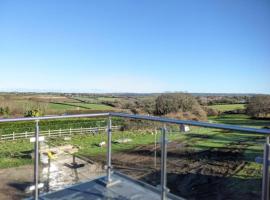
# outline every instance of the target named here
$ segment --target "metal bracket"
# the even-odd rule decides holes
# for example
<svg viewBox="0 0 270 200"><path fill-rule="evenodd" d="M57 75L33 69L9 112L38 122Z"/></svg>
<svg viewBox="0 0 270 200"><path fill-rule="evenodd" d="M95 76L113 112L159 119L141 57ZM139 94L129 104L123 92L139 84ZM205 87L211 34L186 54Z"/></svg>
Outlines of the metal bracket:
<svg viewBox="0 0 270 200"><path fill-rule="evenodd" d="M160 191L162 188L162 186L160 184L156 186ZM170 191L170 189L166 187L165 190L168 194Z"/></svg>
<svg viewBox="0 0 270 200"><path fill-rule="evenodd" d="M44 183L39 183L38 185L38 189L40 189L44 187ZM33 185L29 187L29 191L34 191L35 189L35 185Z"/></svg>
<svg viewBox="0 0 270 200"><path fill-rule="evenodd" d="M255 162L259 164L263 164L264 163L264 159L261 157L256 157L255 160ZM268 161L268 166L270 163L270 158ZM270 167L269 165L268 167Z"/></svg>
<svg viewBox="0 0 270 200"><path fill-rule="evenodd" d="M113 166L109 166L105 165L104 168L105 170L109 169L113 169Z"/></svg>
<svg viewBox="0 0 270 200"><path fill-rule="evenodd" d="M118 180L113 180L113 178L109 181L107 177L103 177L105 178L99 181L104 185L104 186L108 188L109 187L111 187L117 184L121 183L121 180L116 179ZM115 172L111 171L111 175Z"/></svg>
<svg viewBox="0 0 270 200"><path fill-rule="evenodd" d="M44 136L40 136L38 139L39 142L41 142L45 140L45 137ZM32 143L36 142L36 137L31 137L30 140L31 144Z"/></svg>

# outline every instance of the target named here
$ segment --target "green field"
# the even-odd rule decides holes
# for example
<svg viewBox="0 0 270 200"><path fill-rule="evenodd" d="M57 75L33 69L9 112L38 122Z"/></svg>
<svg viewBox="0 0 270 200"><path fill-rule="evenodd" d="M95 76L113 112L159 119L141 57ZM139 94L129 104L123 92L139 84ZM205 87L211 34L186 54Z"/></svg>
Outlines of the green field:
<svg viewBox="0 0 270 200"><path fill-rule="evenodd" d="M97 110L111 110L114 108L112 107L107 105L101 104L85 103L70 103L70 105L74 105L72 106L82 108L88 109Z"/></svg>
<svg viewBox="0 0 270 200"><path fill-rule="evenodd" d="M56 115L70 113L74 113L78 114L80 113L84 113L88 111L111 111L115 109L114 107L107 105L102 101L113 101L118 98L107 96L109 97L96 96L98 97L75 97L56 95L17 95L12 94L0 96L0 108L8 108L8 112L2 113L0 117L9 118L16 116L23 116L27 113L32 110L39 110L39 114L46 115Z"/></svg>
<svg viewBox="0 0 270 200"><path fill-rule="evenodd" d="M102 104L86 103L49 103L49 107L47 108L54 110L60 111L67 110L89 110L87 109L95 110L99 110L104 111L109 110L113 110L113 107L106 105Z"/></svg>
<svg viewBox="0 0 270 200"><path fill-rule="evenodd" d="M248 146L245 151L248 153L245 155L251 159L250 151L255 151L261 154L263 139L255 140L256 136L248 134L245 135L222 130L203 128L192 128L192 131L186 134L180 134L177 132L172 131L169 136L171 140L181 140L196 149L217 148L225 147L229 145L233 142L235 142L237 148L237 141L247 141ZM1 142L0 149L0 169L14 165L15 166L31 162L31 158L26 158L18 156L24 151L27 151L32 148L32 144L27 141L17 141ZM71 143L81 148L79 154L86 156L105 153L105 149L97 147L98 143L106 139L106 134L101 134L97 136L87 135L89 136L73 136ZM113 135L113 139L124 137L132 138L133 142L129 144L113 144L114 151L118 151L131 149L138 145L145 144L152 144L155 136L144 131L126 131L124 132L115 132ZM269 125L270 120L253 120L244 115L221 115L221 116L210 119L217 123L238 124L244 126L248 126L260 128ZM42 128L47 130L46 126L52 128L60 127L64 128L64 126L77 125L81 126L85 125L87 128L89 121L80 121L72 120L68 123L64 121L49 125L51 122L47 122L48 124L41 125ZM63 140L59 139L51 140L52 144L57 145L64 144ZM9 127L2 126L1 130L5 130ZM32 131L33 129L32 123L25 127L31 127ZM106 121L101 122L105 125ZM98 123L94 121L90 123ZM113 124L116 124L115 120ZM14 130L17 127L13 127ZM83 124L78 124L79 122Z"/></svg>
<svg viewBox="0 0 270 200"><path fill-rule="evenodd" d="M222 112L235 110L239 109L243 109L245 108L245 104L226 104L222 105L212 105L207 107L212 108Z"/></svg>
<svg viewBox="0 0 270 200"><path fill-rule="evenodd" d="M49 109L59 111L71 110L75 108L74 107L73 105L63 104L53 103L49 103L48 108Z"/></svg>
<svg viewBox="0 0 270 200"><path fill-rule="evenodd" d="M270 125L270 120L262 119L253 119L248 116L244 114L222 114L222 115L215 117L209 117L209 119L216 122L216 123L227 124L237 125L242 126L258 128L269 127Z"/></svg>

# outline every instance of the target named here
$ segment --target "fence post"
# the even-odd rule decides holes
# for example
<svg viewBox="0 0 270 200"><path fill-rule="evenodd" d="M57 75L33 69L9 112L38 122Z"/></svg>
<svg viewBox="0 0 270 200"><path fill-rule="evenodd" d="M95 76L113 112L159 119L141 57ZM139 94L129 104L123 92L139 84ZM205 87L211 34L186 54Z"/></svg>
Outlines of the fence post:
<svg viewBox="0 0 270 200"><path fill-rule="evenodd" d="M264 146L264 150L263 165L263 172L262 189L262 200L269 200L269 149L270 151L269 137L266 137L266 142Z"/></svg>
<svg viewBox="0 0 270 200"><path fill-rule="evenodd" d="M13 140L15 140L15 133L13 131Z"/></svg>
<svg viewBox="0 0 270 200"><path fill-rule="evenodd" d="M61 127L59 130L59 135L61 138Z"/></svg>
<svg viewBox="0 0 270 200"><path fill-rule="evenodd" d="M164 126L162 130L161 147L161 179L161 200L165 200L166 199L167 189L166 185L167 179L166 163L167 161L167 137L166 139L167 130L165 126Z"/></svg>
<svg viewBox="0 0 270 200"><path fill-rule="evenodd" d="M81 135L82 133L82 126L81 128Z"/></svg>
<svg viewBox="0 0 270 200"><path fill-rule="evenodd" d="M71 136L71 127L69 131L69 132Z"/></svg>
<svg viewBox="0 0 270 200"><path fill-rule="evenodd" d="M49 132L49 138L51 135L50 130L49 128L48 134Z"/></svg>
<svg viewBox="0 0 270 200"><path fill-rule="evenodd" d="M27 138L28 137L27 130L25 133L25 138Z"/></svg>
<svg viewBox="0 0 270 200"><path fill-rule="evenodd" d="M39 120L36 120L35 131L35 161L34 165L35 163L34 170L34 182L35 186L34 199L37 200L38 200L39 196L38 184L39 182Z"/></svg>
<svg viewBox="0 0 270 200"><path fill-rule="evenodd" d="M155 144L154 149L155 147L154 158L154 163L155 169L157 166L157 161L156 163L157 159L156 161L157 157L157 151L156 153L157 149L157 143L156 138L157 134L157 130L155 128L155 134L154 132L155 136L154 139L155 137Z"/></svg>
<svg viewBox="0 0 270 200"><path fill-rule="evenodd" d="M105 182L106 187L108 187L112 186L121 182L120 180L113 180L111 176L112 172L111 157L112 150L111 149L112 133L112 121L110 115L108 119L107 136L107 179L106 177L104 184Z"/></svg>

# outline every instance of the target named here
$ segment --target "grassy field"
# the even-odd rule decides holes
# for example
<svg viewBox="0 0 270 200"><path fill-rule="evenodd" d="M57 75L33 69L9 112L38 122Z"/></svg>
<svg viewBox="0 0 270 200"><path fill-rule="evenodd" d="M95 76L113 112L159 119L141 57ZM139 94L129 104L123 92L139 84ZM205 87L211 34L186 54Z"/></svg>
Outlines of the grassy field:
<svg viewBox="0 0 270 200"><path fill-rule="evenodd" d="M43 115L57 115L67 113L82 113L88 111L110 111L114 110L114 108L103 103L103 101L113 101L118 98L108 97L82 97L73 97L57 95L20 95L11 94L7 95L0 95L0 107L3 108L9 107L9 113L7 114L5 113L3 117L8 118L18 116L24 116L27 111L34 109L39 109Z"/></svg>
<svg viewBox="0 0 270 200"><path fill-rule="evenodd" d="M171 132L169 135L170 140L181 140L196 149L219 148L225 147L231 145L232 143L236 143L236 148L239 141L246 141L247 146L245 150L245 156L251 160L254 158L254 152L261 153L263 140L254 135L235 133L222 130L203 128L192 128L191 132L186 134L182 134L178 132ZM11 141L9 142L2 142L0 146L0 168L12 166L15 161L15 166L31 162L30 158L18 157L21 152L27 151L33 147L28 141L17 142L19 141ZM71 143L81 148L79 154L86 156L106 153L105 149L98 147L97 144L102 141L106 140L106 134L100 134L96 136L89 135L77 136L72 137ZM120 151L134 148L135 146L143 144L150 144L154 142L154 135L143 131L126 131L124 132L116 132L112 135L114 140L118 138L125 137L131 138L133 142L129 144L113 144L114 151ZM259 128L270 124L268 120L254 120L250 119L244 115L223 115L216 118L212 118L213 121L220 123L239 124L239 125L255 127ZM54 145L66 144L62 139L54 139L49 142ZM76 124L76 121L70 121L70 124ZM61 126L61 123L57 125L53 124L50 126ZM79 123L87 123L82 121ZM103 123L106 124L105 120Z"/></svg>
<svg viewBox="0 0 270 200"><path fill-rule="evenodd" d="M253 119L248 116L244 114L222 114L222 115L215 117L209 117L209 120L215 121L216 123L229 124L243 126L258 128L269 127L270 125L270 120L260 119Z"/></svg>
<svg viewBox="0 0 270 200"><path fill-rule="evenodd" d="M101 111L108 110L113 110L113 107L106 105L102 104L86 103L72 103L69 105L73 105L75 107L83 108L87 109L98 110L103 110Z"/></svg>
<svg viewBox="0 0 270 200"><path fill-rule="evenodd" d="M212 108L222 112L235 110L239 109L243 109L245 108L245 104L226 104L222 105L212 105L207 107Z"/></svg>
<svg viewBox="0 0 270 200"><path fill-rule="evenodd" d="M75 103L49 103L49 109L58 110L62 110L60 111L67 110L89 110L87 109L95 110L99 110L104 111L109 110L113 110L114 108L110 106L102 104L86 103L77 102Z"/></svg>
<svg viewBox="0 0 270 200"><path fill-rule="evenodd" d="M84 97L83 96L81 97L77 97L73 99L76 99L82 102L89 103L101 104L104 101L110 102L114 102L118 100L120 100L120 98L118 97L102 96L85 97Z"/></svg>

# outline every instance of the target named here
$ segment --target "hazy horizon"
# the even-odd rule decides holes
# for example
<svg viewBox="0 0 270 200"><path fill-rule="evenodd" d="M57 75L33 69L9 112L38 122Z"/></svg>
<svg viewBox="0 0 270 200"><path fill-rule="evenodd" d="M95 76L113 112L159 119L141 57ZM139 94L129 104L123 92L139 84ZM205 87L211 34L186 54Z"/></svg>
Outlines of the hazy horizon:
<svg viewBox="0 0 270 200"><path fill-rule="evenodd" d="M231 95L235 94L236 95L261 95L259 94L266 95L270 95L270 93L257 93L253 92L249 93L237 92L236 93L232 92L199 92L179 91L170 91L150 92L131 92L133 91L120 92L114 91L116 92L109 91L91 90L87 91L65 90L45 90L25 89L14 89L9 90L1 89L0 87L0 93L35 93L40 94L45 93L43 94L50 93L62 93L60 94L68 93L89 94L134 94L153 94L172 93L180 93L199 94L211 94L216 95L214 94L227 95L225 94Z"/></svg>

